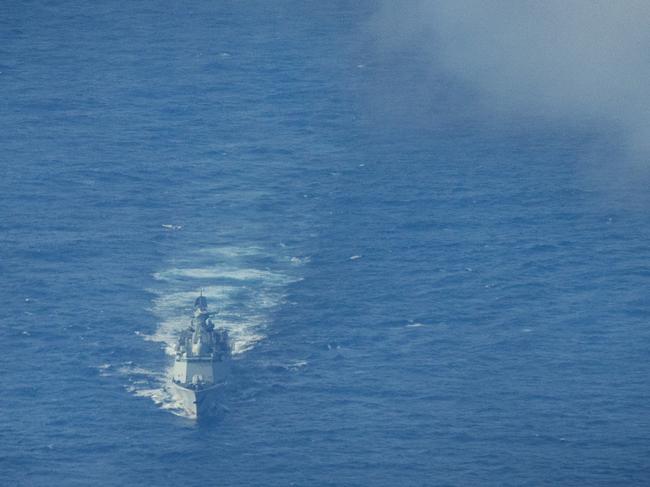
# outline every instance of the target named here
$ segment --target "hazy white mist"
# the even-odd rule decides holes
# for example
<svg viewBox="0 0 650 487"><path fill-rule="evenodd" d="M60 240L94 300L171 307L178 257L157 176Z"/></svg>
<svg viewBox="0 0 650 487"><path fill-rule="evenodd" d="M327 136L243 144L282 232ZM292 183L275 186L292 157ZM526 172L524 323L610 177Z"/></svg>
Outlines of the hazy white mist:
<svg viewBox="0 0 650 487"><path fill-rule="evenodd" d="M425 66L407 82L408 77L401 75L400 88L421 98L427 92L433 99L442 94L436 80L443 76L453 84L466 87L473 95L466 100L451 100L461 110L461 104L470 103L477 117L497 115L501 120L520 116L580 126L598 126L604 132L617 135L624 163L629 167L650 167L650 2L634 0L541 0L419 0L400 2L385 0L370 23L378 49L388 57L408 53Z"/></svg>

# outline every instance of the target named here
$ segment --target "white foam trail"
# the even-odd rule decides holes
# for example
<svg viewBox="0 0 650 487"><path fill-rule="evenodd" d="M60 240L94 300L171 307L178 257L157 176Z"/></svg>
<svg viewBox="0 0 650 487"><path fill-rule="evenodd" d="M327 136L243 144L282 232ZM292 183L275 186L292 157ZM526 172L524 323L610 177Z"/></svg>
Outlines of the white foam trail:
<svg viewBox="0 0 650 487"><path fill-rule="evenodd" d="M304 367L308 365L308 361L304 360L298 360L288 365L288 369L294 371L295 371Z"/></svg>
<svg viewBox="0 0 650 487"><path fill-rule="evenodd" d="M411 323L413 324L408 324L404 326L407 328L417 328L426 326L422 323Z"/></svg>
<svg viewBox="0 0 650 487"><path fill-rule="evenodd" d="M290 261L292 265L302 265L310 262L311 258L308 256L298 257L300 256L293 256L295 257L291 257Z"/></svg>
<svg viewBox="0 0 650 487"><path fill-rule="evenodd" d="M168 378L171 371L171 367L164 371L156 371L137 366L132 363L125 363L115 369L116 374L123 377L126 381L125 389L136 396L149 398L158 406L176 415L180 416L189 417L184 410L180 398L174 396ZM103 364L100 368L104 371L113 367L109 364ZM101 374L104 375L113 375L111 374Z"/></svg>
<svg viewBox="0 0 650 487"><path fill-rule="evenodd" d="M293 276L296 265L309 262L308 258L300 261L271 255L256 246L240 247L227 246L202 249L191 254L183 261L176 261L174 266L155 273L156 287L151 290L156 296L151 310L158 319L159 325L155 332L149 335L139 334L146 340L163 344L167 353L173 356L178 334L188 326L191 319L193 302L201 291L207 298L211 309L219 314L213 317L216 326L228 329L234 358L251 349L266 336L265 329L269 324L271 311L284 302L287 284L300 280ZM138 396L150 398L162 408L179 415L184 415L179 398L174 396L170 381L171 371L170 367L164 372L146 371L133 368L121 371L130 378L129 391ZM255 264L261 261L266 264L262 267Z"/></svg>
<svg viewBox="0 0 650 487"><path fill-rule="evenodd" d="M150 382L134 382L126 386L126 390L138 397L145 397L150 399L157 405L163 409L168 411L178 416L186 417L190 417L183 408L182 400L174 394L167 377L171 374L171 368L169 368L162 377Z"/></svg>
<svg viewBox="0 0 650 487"><path fill-rule="evenodd" d="M197 251L202 254L216 255L231 258L247 257L263 255L264 252L262 248L257 246L240 247L228 246L224 246L220 247L215 247L205 248Z"/></svg>
<svg viewBox="0 0 650 487"><path fill-rule="evenodd" d="M266 283L272 283L285 284L291 280L285 275L274 272L268 270L239 268L241 269L220 266L212 266L214 267L196 268L175 268L160 272L154 274L154 278L161 281L171 281L180 278L216 280L255 281L262 281Z"/></svg>

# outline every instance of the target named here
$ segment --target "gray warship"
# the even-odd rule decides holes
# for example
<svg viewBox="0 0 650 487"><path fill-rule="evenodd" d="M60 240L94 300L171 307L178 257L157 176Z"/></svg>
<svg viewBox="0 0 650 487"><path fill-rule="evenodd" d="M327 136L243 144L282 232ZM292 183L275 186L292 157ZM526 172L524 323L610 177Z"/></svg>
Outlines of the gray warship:
<svg viewBox="0 0 650 487"><path fill-rule="evenodd" d="M220 390L227 380L231 351L227 331L223 329L217 329L210 318L214 314L208 311L207 299L202 294L195 300L193 318L189 327L181 333L175 348L175 357L172 380L173 388L177 396L181 399L186 412L197 419L212 415L217 409Z"/></svg>

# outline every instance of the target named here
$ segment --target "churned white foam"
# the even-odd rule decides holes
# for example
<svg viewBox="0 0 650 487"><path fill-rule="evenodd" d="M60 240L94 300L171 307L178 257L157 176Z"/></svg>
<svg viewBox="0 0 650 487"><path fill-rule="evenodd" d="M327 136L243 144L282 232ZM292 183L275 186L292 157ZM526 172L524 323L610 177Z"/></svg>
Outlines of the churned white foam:
<svg viewBox="0 0 650 487"><path fill-rule="evenodd" d="M156 315L166 315L170 312L175 311L182 310L184 315L191 315L192 308L194 301L198 295L195 289L190 291L182 291L160 294L153 300L154 308L153 310ZM232 286L210 286L201 287L199 291L209 300L216 302L222 302L229 299L239 288Z"/></svg>
<svg viewBox="0 0 650 487"><path fill-rule="evenodd" d="M171 367L165 373L149 381L132 381L125 389L138 397L143 397L151 399L157 405L161 408L170 412L178 416L187 417L191 416L184 410L181 398L177 397L170 386L171 384L167 378L171 373Z"/></svg>
<svg viewBox="0 0 650 487"><path fill-rule="evenodd" d="M160 343L167 353L172 356L179 333L188 327L191 321L194 300L202 292L208 300L210 310L216 313L212 318L217 327L228 329L233 356L242 355L266 337L265 330L268 325L272 311L284 302L287 285L298 280L289 273L297 263L288 257L276 256L264 252L262 248L254 246L238 247L228 246L202 249L192 253L174 262L174 266L153 274L157 284L150 291L154 293L151 311L158 319L158 328L151 334L139 333L146 340ZM141 381L145 374L133 368L124 371L129 377L131 391L136 395L150 398L162 408L183 416L181 398L175 397L171 383L171 366L168 370L157 373L153 371Z"/></svg>
<svg viewBox="0 0 650 487"><path fill-rule="evenodd" d="M109 363L105 363L97 366L91 367L97 370L99 375L103 377L108 377L112 375L113 375L112 370L112 365Z"/></svg>
<svg viewBox="0 0 650 487"><path fill-rule="evenodd" d="M154 278L158 280L174 280L180 278L185 278L201 280L224 280L247 281L262 281L266 283L276 283L280 284L290 282L289 278L282 274L268 270L251 268L236 268L217 265L217 266L194 268L174 268L154 274Z"/></svg>
<svg viewBox="0 0 650 487"><path fill-rule="evenodd" d="M413 323L405 325L406 328L417 328L425 326L423 323L419 323Z"/></svg>
<svg viewBox="0 0 650 487"><path fill-rule="evenodd" d="M237 247L233 246L223 246L221 247L210 247L199 250L198 252L202 254L208 254L222 256L227 258L252 257L265 254L262 248L258 246Z"/></svg>
<svg viewBox="0 0 650 487"><path fill-rule="evenodd" d="M304 360L297 360L287 366L288 369L294 371L302 368L308 365L308 361Z"/></svg>
<svg viewBox="0 0 650 487"><path fill-rule="evenodd" d="M149 377L159 375L159 373L153 370L148 369L140 367L133 365L126 365L118 368L117 371L122 374L126 375L135 376L142 376Z"/></svg>
<svg viewBox="0 0 650 487"><path fill-rule="evenodd" d="M171 412L176 415L189 417L183 408L182 402L179 398L174 396L168 378L171 372L171 368L165 371L157 371L148 369L129 363L125 363L116 369L116 373L123 377L126 380L125 389L136 396L149 398L160 407Z"/></svg>

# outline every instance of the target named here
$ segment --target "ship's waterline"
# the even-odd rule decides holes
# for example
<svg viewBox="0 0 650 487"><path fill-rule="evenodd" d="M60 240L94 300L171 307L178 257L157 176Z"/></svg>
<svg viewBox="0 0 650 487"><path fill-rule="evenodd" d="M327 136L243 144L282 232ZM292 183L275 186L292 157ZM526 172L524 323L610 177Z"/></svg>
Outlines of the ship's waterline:
<svg viewBox="0 0 650 487"><path fill-rule="evenodd" d="M199 418L207 415L216 410L218 398L217 391L227 380L231 351L227 331L222 328L216 328L211 318L212 313L208 311L207 298L202 294L194 301L194 313L189 327L180 334L176 345L172 379L173 389L180 398L183 409L192 417Z"/></svg>

